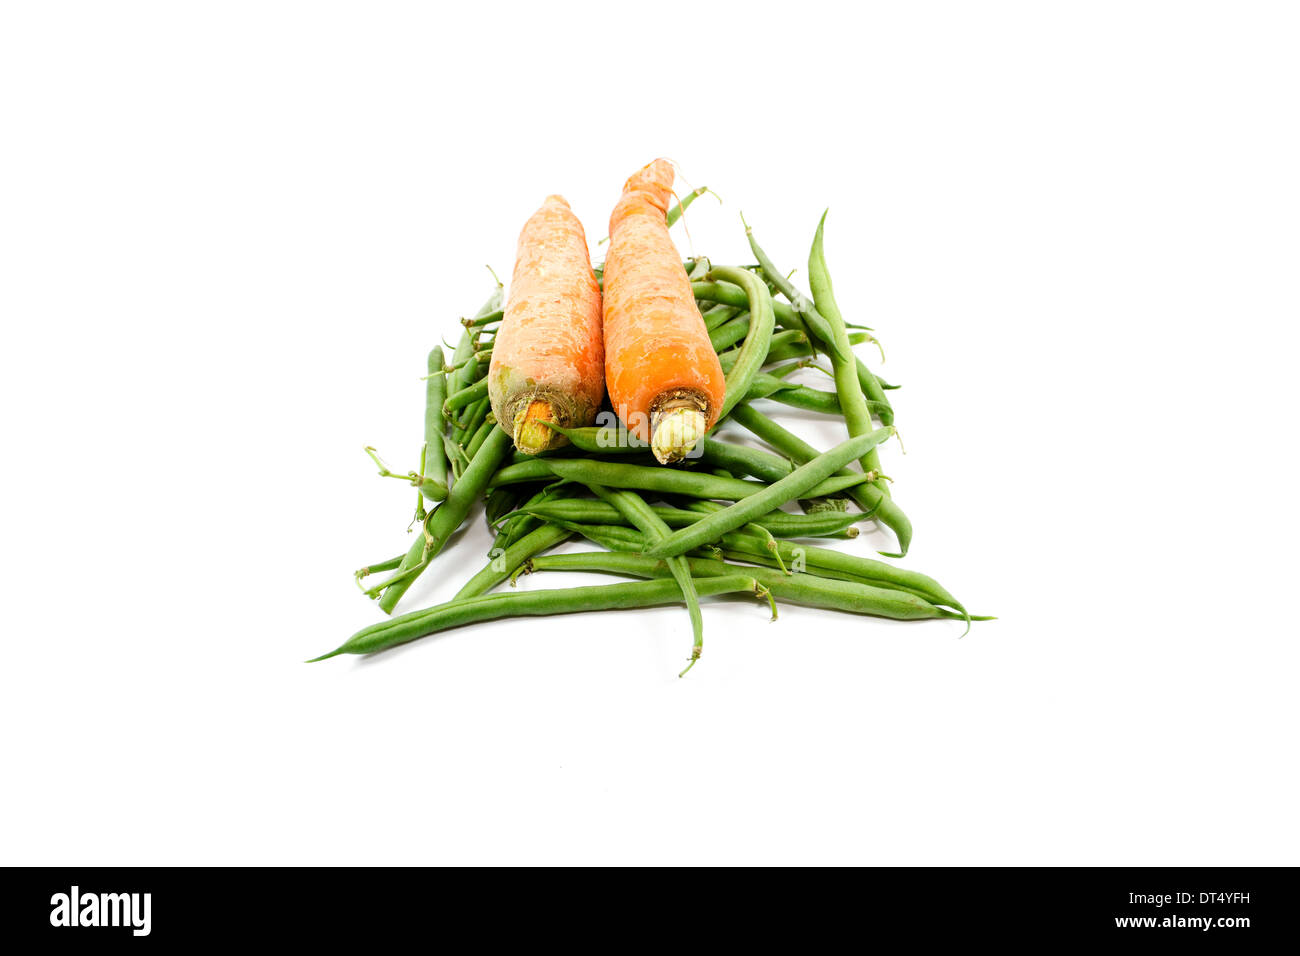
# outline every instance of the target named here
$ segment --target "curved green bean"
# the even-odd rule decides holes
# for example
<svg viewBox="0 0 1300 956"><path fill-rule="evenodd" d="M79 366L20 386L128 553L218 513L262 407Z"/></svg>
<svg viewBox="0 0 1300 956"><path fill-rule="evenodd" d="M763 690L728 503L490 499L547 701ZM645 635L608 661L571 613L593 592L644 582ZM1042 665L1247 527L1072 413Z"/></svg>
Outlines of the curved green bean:
<svg viewBox="0 0 1300 956"><path fill-rule="evenodd" d="M736 283L746 294L750 316L747 333L731 370L725 375L726 389L722 407L718 410L717 418L723 418L748 393L754 377L766 362L774 326L773 303L768 289L757 276L747 270L724 266L711 268L709 277Z"/></svg>
<svg viewBox="0 0 1300 956"><path fill-rule="evenodd" d="M508 617L547 615L587 611L646 607L671 603L680 599L680 589L674 580L653 580L560 589L489 594L443 604L424 610L413 612L361 629L338 648L307 662L324 660L338 655L371 653L451 628ZM694 583L700 597L742 592L763 593L754 577L738 574L703 578Z"/></svg>
<svg viewBox="0 0 1300 956"><path fill-rule="evenodd" d="M850 435L858 435L871 430L874 426L859 376L859 362L852 354L848 341L848 332L834 297L832 284L824 253L824 227L827 211L820 220L809 256L809 280L817 310L827 319L835 338L836 348L831 357L836 387L843 415ZM879 458L874 450L863 457L861 464L864 471L881 473ZM885 483L876 484L887 498L890 494ZM878 401L884 398L883 392L876 389L878 396L872 396Z"/></svg>
<svg viewBox="0 0 1300 956"><path fill-rule="evenodd" d="M706 280L691 282L696 299L743 308L749 308L748 295L744 289L727 281L722 282ZM773 301L773 312L776 323L787 329L802 329L803 323L788 304Z"/></svg>

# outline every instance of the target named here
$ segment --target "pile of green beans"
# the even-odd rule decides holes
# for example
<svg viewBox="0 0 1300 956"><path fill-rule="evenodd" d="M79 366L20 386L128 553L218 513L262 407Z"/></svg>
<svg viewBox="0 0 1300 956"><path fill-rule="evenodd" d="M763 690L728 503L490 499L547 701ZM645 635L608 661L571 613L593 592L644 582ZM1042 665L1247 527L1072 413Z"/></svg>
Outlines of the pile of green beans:
<svg viewBox="0 0 1300 956"><path fill-rule="evenodd" d="M861 522L872 521L894 532L900 559L909 549L913 530L881 470L879 449L894 433L895 412L886 392L897 388L874 374L853 347L878 343L865 326L846 323L836 300L824 252L825 214L815 232L808 263L812 297L806 296L773 263L746 222L744 231L758 263L723 267L701 257L683 263L727 384L717 426L683 462L663 466L607 409L592 428L557 428L567 443L538 456L519 454L492 416L486 386L494 335L504 315L501 282L476 314L461 320L460 337L448 356L440 346L428 352L423 437L416 471L394 473L368 448L382 475L407 480L418 489L413 540L404 553L355 571L360 588L388 614L446 548L480 503L495 540L485 562L445 604L397 616L363 629L319 660L347 653L369 653L445 630L492 619L684 603L689 611L693 643L684 674L701 658L704 624L701 599L745 592L801 605L900 620L979 620L934 578L887 562L809 543L808 539L855 539ZM766 402L818 413L842 423L846 439L824 452L770 417ZM492 593L521 574L548 570L594 572L628 577L627 583ZM798 371L819 368L834 389L817 388L794 380ZM603 550L549 555L551 549L570 540L587 541ZM669 214L670 225L707 189L690 192ZM367 588L369 577L387 572L387 577ZM741 444L747 434L767 447Z"/></svg>

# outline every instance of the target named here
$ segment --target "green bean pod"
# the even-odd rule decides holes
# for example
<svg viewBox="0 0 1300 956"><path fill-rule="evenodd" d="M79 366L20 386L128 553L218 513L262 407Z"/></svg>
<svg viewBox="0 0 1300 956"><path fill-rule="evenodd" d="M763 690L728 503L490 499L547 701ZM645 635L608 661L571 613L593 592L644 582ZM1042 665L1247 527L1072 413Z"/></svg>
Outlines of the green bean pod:
<svg viewBox="0 0 1300 956"><path fill-rule="evenodd" d="M726 389L722 406L717 415L718 419L724 418L737 403L741 401L749 390L754 377L766 362L774 327L773 303L768 289L752 272L732 267L715 267L709 273L709 277L737 283L746 293L750 317L748 331L730 372L725 373Z"/></svg>
<svg viewBox="0 0 1300 956"><path fill-rule="evenodd" d="M525 561L567 539L572 533L566 529L551 525L542 525L499 552L494 548L487 565L468 580L457 593L453 600L462 600L484 594L513 574Z"/></svg>
<svg viewBox="0 0 1300 956"><path fill-rule="evenodd" d="M820 454L815 448L750 406L739 406L732 412L732 418L781 453L798 462L812 461ZM907 517L891 498L885 496L875 484L863 483L845 491L863 510L894 531L899 543L899 553L881 553L891 557L902 557L907 553L911 537L911 525ZM805 497L826 497L810 494Z"/></svg>
<svg viewBox="0 0 1300 956"><path fill-rule="evenodd" d="M497 426L489 435L458 481L453 486L446 500L425 519L423 541L416 541L403 564L419 549L416 561L385 583L379 606L389 614L413 581L442 549L450 537L460 527L472 506L484 492L488 482L512 445L511 436ZM414 572L398 579L406 571Z"/></svg>
<svg viewBox="0 0 1300 956"><path fill-rule="evenodd" d="M789 301L795 313L803 318L806 326L822 343L831 352L846 361L852 358L851 353L842 352L831 325L817 310L814 303L808 300L786 277L784 273L777 269L756 241L748 224L744 222L747 239L766 277Z"/></svg>
<svg viewBox="0 0 1300 956"><path fill-rule="evenodd" d="M466 447L466 454L472 460L495 424L490 412L484 415L484 419L475 430Z"/></svg>
<svg viewBox="0 0 1300 956"><path fill-rule="evenodd" d="M448 396L444 403L443 409L445 417L451 417L453 412L461 408L478 403L487 396L488 392L487 378L479 378L471 384L466 385L456 392Z"/></svg>
<svg viewBox="0 0 1300 956"><path fill-rule="evenodd" d="M871 430L874 426L859 376L859 362L852 354L848 339L848 332L834 297L832 284L824 253L824 226L827 213L823 213L817 229L809 258L809 279L817 309L827 320L835 337L836 349L831 356L836 388L844 418L850 435L858 435ZM881 472L878 455L873 450L864 456L861 463L864 471ZM889 493L886 484L878 483L877 487L888 497ZM884 394L877 389L880 399Z"/></svg>
<svg viewBox="0 0 1300 956"><path fill-rule="evenodd" d="M640 530L648 541L660 542L670 534L671 530L634 491L623 489L609 489L599 485L590 485L591 490L604 502L612 506L627 520ZM687 666L678 676L680 677L690 670L702 655L703 639L703 623L699 600L689 568L684 557L667 558L667 567L678 584L687 605L693 636L693 650Z"/></svg>
<svg viewBox="0 0 1300 956"><path fill-rule="evenodd" d="M745 338L748 333L750 325L749 314L742 312L718 327L710 331L710 340L715 351L721 352L732 347Z"/></svg>
<svg viewBox="0 0 1300 956"><path fill-rule="evenodd" d="M749 307L748 295L744 289L730 282L705 280L691 282L696 299L727 305L744 309ZM784 328L802 330L803 323L787 303L772 301L775 322Z"/></svg>
<svg viewBox="0 0 1300 956"><path fill-rule="evenodd" d="M722 304L717 304L707 310L702 310L702 316L707 330L712 332L743 312L743 310Z"/></svg>
<svg viewBox="0 0 1300 956"><path fill-rule="evenodd" d="M452 628L480 622L511 617L549 615L575 612L648 607L672 603L680 599L680 589L674 580L654 580L561 589L489 594L443 604L424 610L411 612L360 630L338 648L308 662L324 660L338 655L371 653ZM744 592L762 593L754 577L738 574L703 578L695 583L697 593L702 596Z"/></svg>
<svg viewBox="0 0 1300 956"><path fill-rule="evenodd" d="M699 187L680 199L679 202L668 210L665 218L667 227L671 227L674 224L697 198L708 191L707 187Z"/></svg>
<svg viewBox="0 0 1300 956"><path fill-rule="evenodd" d="M802 497L822 497L826 492L816 490L851 461L861 458L867 450L888 439L893 431L889 429L881 429L852 437L816 458L793 469L790 474L751 495L689 527L678 529L664 541L650 547L649 554L660 557L678 555L707 543L792 500ZM714 494L700 497L721 497Z"/></svg>
<svg viewBox="0 0 1300 956"><path fill-rule="evenodd" d="M948 606L964 614L966 609L952 594L933 578L918 572L837 550L778 541L777 557L786 565L805 565L811 572L824 576L910 591L935 604ZM743 560L775 564L766 541L754 535L739 531L723 535L719 542L724 551L741 556Z"/></svg>
<svg viewBox="0 0 1300 956"><path fill-rule="evenodd" d="M446 396L446 375L443 370L444 354L440 347L435 347L429 352L427 360L426 399L424 423L424 445L422 455L424 477L440 483L445 487L447 483L448 463L442 439L443 429L442 406Z"/></svg>
<svg viewBox="0 0 1300 956"><path fill-rule="evenodd" d="M778 538L817 537L855 537L858 533L855 524L867 518L865 514L834 511L811 514L795 514L777 510L755 519L752 523L765 528ZM613 525L625 523L625 518L610 504L583 498L558 500L522 505L519 510L535 516L545 521ZM703 516L702 512L668 506L656 505L651 507L654 514L670 528L678 528L697 523Z"/></svg>
<svg viewBox="0 0 1300 956"><path fill-rule="evenodd" d="M763 484L659 466L647 466L595 459L573 459L549 458L503 468L491 479L492 487L524 480L537 480L539 471L584 484L599 484L611 487L737 501L761 493L769 487ZM828 477L818 482L808 494L812 497L830 495L866 481L866 475L856 474Z"/></svg>
<svg viewBox="0 0 1300 956"><path fill-rule="evenodd" d="M964 616L932 604L916 594L867 584L804 573L788 574L768 569L732 565L719 560L692 557L686 560L691 573L697 582L716 576L729 576L740 572L749 573L777 599L817 607L900 620L950 619L964 621ZM560 555L544 555L530 560L525 566L529 571L587 571L613 573L654 579L664 577L669 572L660 558L626 552L579 552Z"/></svg>

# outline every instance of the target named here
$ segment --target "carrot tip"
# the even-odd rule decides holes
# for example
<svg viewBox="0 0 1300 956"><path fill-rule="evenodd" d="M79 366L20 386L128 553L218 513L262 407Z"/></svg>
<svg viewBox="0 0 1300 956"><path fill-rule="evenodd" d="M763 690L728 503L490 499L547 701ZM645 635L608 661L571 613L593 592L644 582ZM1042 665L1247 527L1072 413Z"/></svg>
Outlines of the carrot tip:
<svg viewBox="0 0 1300 956"><path fill-rule="evenodd" d="M513 438L516 448L524 454L535 455L547 450L555 443L558 434L548 426L555 421L555 413L550 401L534 400L516 414L514 423Z"/></svg>
<svg viewBox="0 0 1300 956"><path fill-rule="evenodd" d="M659 416L652 433L651 447L656 459L663 464L676 462L686 458L707 430L707 418L697 407L679 406L668 410Z"/></svg>

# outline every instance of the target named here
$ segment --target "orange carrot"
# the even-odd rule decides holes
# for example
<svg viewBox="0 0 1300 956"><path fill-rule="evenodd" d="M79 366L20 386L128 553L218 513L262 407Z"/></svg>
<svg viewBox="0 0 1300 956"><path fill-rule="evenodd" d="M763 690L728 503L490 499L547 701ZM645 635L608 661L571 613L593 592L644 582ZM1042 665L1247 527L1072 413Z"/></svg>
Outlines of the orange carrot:
<svg viewBox="0 0 1300 956"><path fill-rule="evenodd" d="M603 397L604 354L601 327L601 296L590 262L584 229L563 198L552 194L524 225L518 240L516 260L503 319L493 343L487 387L494 415L522 453L535 454L568 441L544 423L576 428L592 424Z"/></svg>
<svg viewBox="0 0 1300 956"><path fill-rule="evenodd" d="M604 270L604 327L607 387L613 408L631 431L649 443L661 464L684 458L716 420L725 395L724 374L695 301L680 255L669 237L666 219L674 173L670 164L659 158L629 178L609 222L609 247Z"/></svg>

